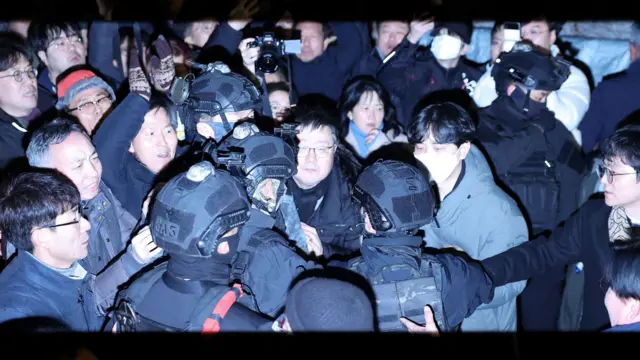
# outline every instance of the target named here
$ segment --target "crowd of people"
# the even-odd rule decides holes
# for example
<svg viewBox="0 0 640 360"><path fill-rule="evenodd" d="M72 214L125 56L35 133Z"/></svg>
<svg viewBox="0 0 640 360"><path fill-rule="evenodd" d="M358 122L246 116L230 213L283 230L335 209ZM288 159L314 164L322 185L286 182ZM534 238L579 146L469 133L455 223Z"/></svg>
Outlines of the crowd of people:
<svg viewBox="0 0 640 360"><path fill-rule="evenodd" d="M410 331L436 335L441 332L587 331L636 331L640 330L640 244L635 234L640 221L640 107L634 96L640 44L640 25L634 22L629 43L632 62L629 69L591 89L586 75L556 46L563 26L542 16L519 22L495 21L489 64L476 64L466 59L473 29L471 22L442 20L436 15L372 22L315 22L288 11L273 23L250 21L258 10L257 1L242 0L227 19L162 23L99 21L87 23L44 21L10 22L0 34L0 229L4 266L0 274L0 328L32 331L203 332ZM425 37L432 39L428 46L419 45Z"/></svg>

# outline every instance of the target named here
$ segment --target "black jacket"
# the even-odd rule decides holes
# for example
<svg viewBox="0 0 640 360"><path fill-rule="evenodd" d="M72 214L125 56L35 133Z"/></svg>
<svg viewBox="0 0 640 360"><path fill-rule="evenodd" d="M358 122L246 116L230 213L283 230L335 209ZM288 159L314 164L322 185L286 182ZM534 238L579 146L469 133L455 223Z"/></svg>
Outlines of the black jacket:
<svg viewBox="0 0 640 360"><path fill-rule="evenodd" d="M556 178L559 184L560 191L557 220L551 226L541 230L553 229L557 225L569 217L578 207L581 194L581 187L587 168L587 163L580 149L575 143L571 133L557 120L552 112L545 110L534 117L528 118L514 107L510 98L504 96L497 99L488 107L479 111L478 115L479 119L477 133L478 140L486 151L495 171L502 181L506 181L503 175L522 167L525 162L537 153L546 152L556 165ZM544 132L533 123L542 124L551 124L552 128L542 125ZM541 169L546 165L540 163Z"/></svg>
<svg viewBox="0 0 640 360"><path fill-rule="evenodd" d="M0 108L0 170L8 168L10 166L18 171L28 166L25 155L25 150L27 145L25 137L27 133L27 125L9 115Z"/></svg>
<svg viewBox="0 0 640 360"><path fill-rule="evenodd" d="M474 90L476 83L482 74L478 67L462 57L456 67L448 70L442 67L434 57L430 49L413 44L405 39L395 50L395 55L377 71L377 77L389 92L397 113L397 118L405 128L410 123L413 110L424 97L436 91L459 89L471 95Z"/></svg>
<svg viewBox="0 0 640 360"><path fill-rule="evenodd" d="M274 231L263 231L273 227L275 223L274 219L256 209L252 209L250 219L241 229L238 251L249 250L249 244L253 249L253 253L241 281L253 295L243 298L247 307L266 315L274 317L283 309L290 286L293 280L303 271L318 267L312 262L304 259L291 247L287 246L287 241Z"/></svg>
<svg viewBox="0 0 640 360"><path fill-rule="evenodd" d="M604 305L604 298L606 291L600 284L606 267L610 261L612 253L609 247L608 220L611 208L606 205L602 199L594 199L587 202L560 227L556 228L548 239L544 237L540 237L522 244L481 262L492 278L495 286L499 286L509 283L527 279L537 275L543 275L546 271L581 261L584 265L585 276L583 313L580 330L589 331L601 330L610 326L608 314Z"/></svg>
<svg viewBox="0 0 640 360"><path fill-rule="evenodd" d="M323 246L323 256L327 259L334 255L347 255L356 252L360 247L360 236L362 227L359 220L359 208L355 205L351 196L349 181L343 174L339 166L334 166L327 179L326 191L316 204L315 209L309 219L301 219L301 221L316 229ZM287 185L291 188L297 186L292 178ZM295 202L296 192L292 192Z"/></svg>
<svg viewBox="0 0 640 360"><path fill-rule="evenodd" d="M292 82L300 97L309 94L321 94L335 101L339 99L344 85L351 73L353 68L359 60L367 47L363 36L363 25L355 22L337 22L331 24L333 30L337 37L337 44L330 45L322 55L307 63L302 62L294 55L290 56L291 62Z"/></svg>
<svg viewBox="0 0 640 360"><path fill-rule="evenodd" d="M134 93L130 93L101 124L93 138L94 143L103 165L103 180L125 209L136 218L141 214L142 203L154 184L156 175L141 163L128 151L132 141L138 133L144 121L144 116L149 108L149 103L142 97Z"/></svg>

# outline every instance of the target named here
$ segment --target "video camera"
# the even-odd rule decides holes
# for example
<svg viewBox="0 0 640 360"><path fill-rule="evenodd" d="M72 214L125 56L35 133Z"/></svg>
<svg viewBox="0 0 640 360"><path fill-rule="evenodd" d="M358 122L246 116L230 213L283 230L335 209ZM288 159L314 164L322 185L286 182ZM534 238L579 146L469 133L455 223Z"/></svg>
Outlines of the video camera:
<svg viewBox="0 0 640 360"><path fill-rule="evenodd" d="M254 41L249 44L249 47L260 47L260 55L256 63L256 69L264 73L274 73L278 68L278 62L280 58L286 54L297 54L301 52L301 40L281 40L277 38L273 32L266 32L261 36L256 36Z"/></svg>
<svg viewBox="0 0 640 360"><path fill-rule="evenodd" d="M283 123L278 127L274 128L274 134L280 137L293 148L295 153L297 146L297 142L296 135L300 132L295 128L299 125L296 123Z"/></svg>

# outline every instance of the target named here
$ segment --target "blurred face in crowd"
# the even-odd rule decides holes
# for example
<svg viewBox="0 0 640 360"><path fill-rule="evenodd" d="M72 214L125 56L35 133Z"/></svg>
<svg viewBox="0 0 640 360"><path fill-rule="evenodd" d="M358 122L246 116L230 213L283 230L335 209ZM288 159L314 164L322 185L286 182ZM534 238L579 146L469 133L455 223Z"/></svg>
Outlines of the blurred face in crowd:
<svg viewBox="0 0 640 360"><path fill-rule="evenodd" d="M32 66L23 55L20 55L18 60L14 66L4 71L0 72L0 101L0 108L12 117L24 117L29 115L37 105L38 96L36 76Z"/></svg>
<svg viewBox="0 0 640 360"><path fill-rule="evenodd" d="M86 50L85 45L80 34L70 33L67 35L65 31L61 31L58 37L51 40L44 51L39 51L38 54L39 57L49 70L54 82L56 77L61 73L73 66L86 64Z"/></svg>
<svg viewBox="0 0 640 360"><path fill-rule="evenodd" d="M88 247L90 224L85 218L80 215L78 206L56 217L55 224L51 227L35 228L32 234L32 239L34 246L34 255L43 262L50 266L61 269L67 269L71 267L73 263L84 258L88 255Z"/></svg>
<svg viewBox="0 0 640 360"><path fill-rule="evenodd" d="M9 24L9 30L19 34L24 38L26 39L28 35L28 29L30 25L31 20L25 20L23 21L10 21Z"/></svg>
<svg viewBox="0 0 640 360"><path fill-rule="evenodd" d="M612 288L608 288L606 293L604 302L609 316L611 326L626 325L637 322L640 314L640 301L632 298L626 299L619 297Z"/></svg>
<svg viewBox="0 0 640 360"><path fill-rule="evenodd" d="M528 40L535 45L545 50L549 51L551 47L556 41L556 30L550 30L549 25L546 21L532 21L521 27L521 35L522 39Z"/></svg>
<svg viewBox="0 0 640 360"><path fill-rule="evenodd" d="M499 56L502 51L504 43L504 26L502 26L492 35L491 42L491 64L495 63L495 61Z"/></svg>
<svg viewBox="0 0 640 360"><path fill-rule="evenodd" d="M98 195L102 172L102 165L95 148L88 137L84 134L76 132L72 132L63 142L49 146L49 150L50 166L68 177L75 185L78 189L82 200L89 200Z"/></svg>
<svg viewBox="0 0 640 360"><path fill-rule="evenodd" d="M211 35L219 23L213 20L207 20L201 21L193 22L190 30L184 40L188 44L195 47L199 48L203 48L206 44Z"/></svg>
<svg viewBox="0 0 640 360"><path fill-rule="evenodd" d="M218 141L224 137L228 133L224 128L224 124L222 118L219 113L213 116L204 113L200 115L199 123L197 125L197 132L206 139L215 139ZM232 128L238 123L248 119L252 119L254 116L254 110L250 109L234 112L225 112L225 116L229 124Z"/></svg>
<svg viewBox="0 0 640 360"><path fill-rule="evenodd" d="M399 21L383 21L378 24L378 32L376 41L376 45L384 57L388 55L399 45L409 32L409 25L407 22Z"/></svg>
<svg viewBox="0 0 640 360"><path fill-rule="evenodd" d="M348 118L354 123L357 128L365 134L369 134L373 130L379 129L382 124L385 112L383 103L377 93L372 91L367 91L362 94L358 102L351 111L347 113Z"/></svg>
<svg viewBox="0 0 640 360"><path fill-rule="evenodd" d="M112 100L108 92L101 88L91 88L79 93L71 102L69 106L70 113L77 118L88 134L92 134L100 121L104 118L106 113L111 109L112 104Z"/></svg>
<svg viewBox="0 0 640 360"><path fill-rule="evenodd" d="M625 164L619 157L615 157L609 161L605 161L601 166L599 170L600 180L604 187L605 203L609 206L624 206L628 213L640 207L640 185L637 180L634 168Z"/></svg>
<svg viewBox="0 0 640 360"><path fill-rule="evenodd" d="M161 108L156 108L149 111L144 117L144 122L141 127L139 132L133 140L129 150L137 159L151 171L157 174L175 157L178 140L175 130L171 124L169 115L165 109Z"/></svg>
<svg viewBox="0 0 640 360"><path fill-rule="evenodd" d="M300 31L301 41L301 53L295 55L303 62L309 62L323 54L328 45L325 41L323 29L323 24L318 22L301 22L296 25L296 29Z"/></svg>
<svg viewBox="0 0 640 360"><path fill-rule="evenodd" d="M297 185L302 189L312 189L329 175L333 167L334 161L334 156L337 146L335 136L329 127L323 126L312 130L310 126L302 127L299 126L297 136L299 143L297 158L297 173L293 178Z"/></svg>
<svg viewBox="0 0 640 360"><path fill-rule="evenodd" d="M290 105L289 95L287 92L278 90L269 93L269 100L272 113L275 120L279 121L283 121L285 117L290 109L291 103Z"/></svg>

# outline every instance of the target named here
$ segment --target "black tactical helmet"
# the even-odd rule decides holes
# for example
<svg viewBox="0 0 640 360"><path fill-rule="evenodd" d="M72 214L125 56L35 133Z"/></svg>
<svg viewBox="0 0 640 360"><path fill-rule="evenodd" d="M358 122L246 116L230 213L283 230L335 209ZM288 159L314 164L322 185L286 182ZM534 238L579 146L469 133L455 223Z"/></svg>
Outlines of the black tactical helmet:
<svg viewBox="0 0 640 360"><path fill-rule="evenodd" d="M510 52L503 52L496 60L491 73L496 82L496 90L500 93L505 93L509 84L515 82L523 86L529 90L542 90L553 91L558 90L567 79L570 73L570 63L559 57L553 57L544 53L532 45L526 42L517 42Z"/></svg>
<svg viewBox="0 0 640 360"><path fill-rule="evenodd" d="M165 185L157 196L151 212L150 228L153 238L157 245L170 254L179 254L185 256L206 258L214 255L221 238L226 232L247 222L250 214L250 207L244 187L240 181L224 170L215 169L211 163L203 161L191 167L187 172L180 174L172 179Z"/></svg>
<svg viewBox="0 0 640 360"><path fill-rule="evenodd" d="M406 232L411 233L432 221L434 212L434 203L432 190L427 181L417 168L401 162L389 160L376 162L364 169L358 179L353 191L353 198L360 203L368 215L373 229L380 232Z"/></svg>
<svg viewBox="0 0 640 360"><path fill-rule="evenodd" d="M220 165L225 165L233 174L234 172L231 168L235 166L239 171L235 175L244 178L248 194L257 208L273 215L277 210L277 206L270 209L267 203L253 197L256 188L264 179L279 179L280 183L277 192L276 205L286 191L286 181L297 172L296 159L293 148L281 138L266 132L261 132L254 123L244 122L235 127L231 136L227 137L221 144L220 148L213 158ZM240 164L238 156L233 155L241 151L244 155Z"/></svg>
<svg viewBox="0 0 640 360"><path fill-rule="evenodd" d="M172 100L179 105L178 110L181 121L184 123L188 134L196 134L196 126L200 118L200 114L207 114L212 117L220 114L227 131L232 131L224 113L248 110L258 110L262 108L261 94L254 84L244 76L231 72L227 65L221 62L216 62L205 66L196 63L192 66L204 71L196 77L192 74L187 75L184 79L176 79L172 85L171 94Z"/></svg>

